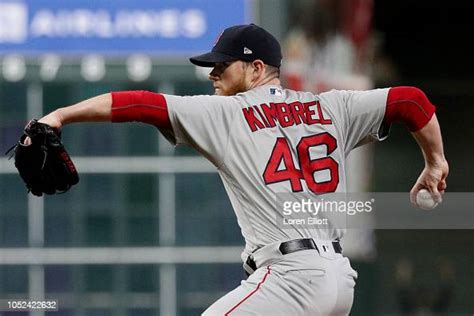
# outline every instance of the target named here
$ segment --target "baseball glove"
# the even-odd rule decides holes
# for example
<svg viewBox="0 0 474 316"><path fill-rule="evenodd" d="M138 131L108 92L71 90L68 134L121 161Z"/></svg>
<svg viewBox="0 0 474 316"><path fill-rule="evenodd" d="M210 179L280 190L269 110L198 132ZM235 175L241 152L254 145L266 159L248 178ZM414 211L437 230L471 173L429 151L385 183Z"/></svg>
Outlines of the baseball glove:
<svg viewBox="0 0 474 316"><path fill-rule="evenodd" d="M15 165L29 192L37 196L42 196L43 193L48 194L64 193L79 181L79 177L73 162L64 147L61 141L61 136L59 131L46 124L41 123L34 119L25 126L24 133L20 138L19 142L8 151L15 150L10 158L14 157ZM24 141L28 136L31 140L31 144L25 146Z"/></svg>

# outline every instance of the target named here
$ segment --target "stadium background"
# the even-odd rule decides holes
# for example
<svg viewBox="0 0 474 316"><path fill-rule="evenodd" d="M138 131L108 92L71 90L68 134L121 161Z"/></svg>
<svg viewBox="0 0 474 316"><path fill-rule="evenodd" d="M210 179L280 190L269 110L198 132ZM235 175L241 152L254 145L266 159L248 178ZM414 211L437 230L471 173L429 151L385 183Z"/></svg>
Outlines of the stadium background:
<svg viewBox="0 0 474 316"><path fill-rule="evenodd" d="M0 160L0 299L19 297L58 299L60 310L51 315L197 315L217 298L236 286L243 277L239 254L243 243L234 215L219 178L212 167L188 148L172 148L152 127L138 124L117 125L97 124L67 126L64 132L64 142L80 167L81 183L67 194L41 199L26 196L23 184L9 161ZM364 3L373 20L370 38L377 39L373 53L365 62L373 66L366 73L376 87L395 85L414 85L422 88L437 106L451 169L448 183L450 191L471 192L474 173L472 167L474 129L470 120L474 95L472 75L473 49L465 45L474 30L470 12L474 8L470 2L436 3L429 1L348 1L340 3ZM430 305L440 292L446 306L444 315L472 315L474 311L474 254L474 237L472 231L450 230L375 230L375 251L372 257L356 257L352 263L360 275L352 315L405 315L404 302L414 296L420 305ZM21 62L10 51L0 51L0 149L5 152L16 140L28 118L37 117L54 109L110 90L141 89L179 94L212 93L211 87L182 56L157 57L151 52L152 72L142 80L140 70L135 79L127 69L125 56L105 56L105 76L97 80L93 75L101 57L89 59L92 77L88 77L80 55L61 59L61 65L51 77L41 72L42 55L22 52L26 65L24 76L16 77L21 71ZM423 165L417 146L403 127L394 127L389 140L373 148L373 168L368 189L381 192L408 191ZM255 22L267 28L283 41L296 25L309 1L262 0L242 2L246 9L245 20ZM230 11L210 10L217 16L232 19ZM410 284L404 277L411 266L414 273ZM184 1L168 1L169 6L183 5ZM1 0L0 4L21 2ZM53 58L49 67L53 68L57 60Z"/></svg>

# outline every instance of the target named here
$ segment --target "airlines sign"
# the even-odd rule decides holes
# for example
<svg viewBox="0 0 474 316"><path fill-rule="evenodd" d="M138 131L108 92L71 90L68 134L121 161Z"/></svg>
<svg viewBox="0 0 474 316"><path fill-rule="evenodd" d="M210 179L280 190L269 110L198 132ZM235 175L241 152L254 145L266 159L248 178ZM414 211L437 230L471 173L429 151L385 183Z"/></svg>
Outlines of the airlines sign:
<svg viewBox="0 0 474 316"><path fill-rule="evenodd" d="M118 55L140 52L155 55L187 55L194 52L208 50L219 33L229 25L248 23L246 0L240 0L129 0L116 0L112 1L102 0L26 0L22 1L2 0L0 4L0 54L12 53L35 54L47 53L72 54L96 53Z"/></svg>

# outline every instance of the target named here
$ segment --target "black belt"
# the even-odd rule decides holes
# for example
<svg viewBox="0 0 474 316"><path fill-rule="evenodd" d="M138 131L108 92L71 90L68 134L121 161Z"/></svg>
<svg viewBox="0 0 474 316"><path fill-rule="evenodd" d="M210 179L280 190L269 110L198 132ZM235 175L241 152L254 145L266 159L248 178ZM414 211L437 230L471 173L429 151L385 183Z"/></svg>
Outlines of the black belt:
<svg viewBox="0 0 474 316"><path fill-rule="evenodd" d="M282 255L284 255L303 250L308 250L312 249L317 250L319 253L320 251L312 238L308 238L304 239L298 239L285 242L281 243L279 249ZM246 261L245 265L251 268L252 272L256 270L257 267L252 255L249 255ZM342 253L342 248L339 242L340 241L336 241L331 243L336 253ZM251 272L245 269L245 273L249 276ZM324 253L328 249L323 249Z"/></svg>
<svg viewBox="0 0 474 316"><path fill-rule="evenodd" d="M315 249L316 250L320 251L317 246L313 239L309 238L305 239L301 239L293 240L281 243L279 247L280 252L284 255L295 252L303 250ZM335 253L342 253L342 248L339 242L336 241L332 243ZM327 249L323 249L323 251L327 252ZM322 246L325 247L327 246Z"/></svg>

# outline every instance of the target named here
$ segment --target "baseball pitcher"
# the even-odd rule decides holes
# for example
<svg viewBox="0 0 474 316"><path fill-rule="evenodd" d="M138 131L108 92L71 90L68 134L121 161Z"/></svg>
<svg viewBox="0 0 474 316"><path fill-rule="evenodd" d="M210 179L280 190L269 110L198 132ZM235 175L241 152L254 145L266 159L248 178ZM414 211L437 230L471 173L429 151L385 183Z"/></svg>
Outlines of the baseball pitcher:
<svg viewBox="0 0 474 316"><path fill-rule="evenodd" d="M420 89L413 87L396 87L364 91L331 91L317 95L312 93L285 89L280 84L279 73L282 57L279 43L270 33L258 26L252 24L235 26L225 29L210 52L190 59L194 65L213 68L209 75L215 89L215 95L180 96L142 91L117 91L101 95L64 108L59 108L38 121L58 131L66 124L95 121L127 122L136 121L155 125L174 145L186 144L195 148L217 168L233 207L246 243L242 258L248 279L210 306L202 315L347 315L351 310L357 273L351 267L349 261L343 254L339 241L343 238L344 230L333 225L324 230L295 225L284 228L276 222L283 217L275 202L277 195L304 193L316 195L346 191L345 159L351 150L367 142L385 140L392 122L406 125L421 148L425 162L425 167L410 192L412 203L419 189L426 188L439 202L446 187L448 165L443 152L442 138L434 107ZM23 136L21 147L33 146L35 141Z"/></svg>

